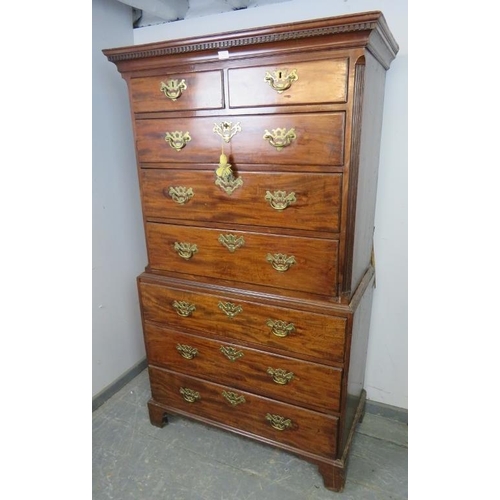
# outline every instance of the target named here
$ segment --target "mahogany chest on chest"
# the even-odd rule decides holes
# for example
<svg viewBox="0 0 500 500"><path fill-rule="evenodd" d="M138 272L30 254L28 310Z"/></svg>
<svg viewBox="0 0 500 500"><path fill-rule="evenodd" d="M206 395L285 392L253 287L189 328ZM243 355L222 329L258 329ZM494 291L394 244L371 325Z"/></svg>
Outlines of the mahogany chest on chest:
<svg viewBox="0 0 500 500"><path fill-rule="evenodd" d="M147 270L137 278L152 394L148 404L152 425L163 426L169 413L189 417L285 449L317 464L327 487L340 492L344 484L348 453L354 429L363 414L365 395L363 384L374 279L372 243L385 73L399 49L379 11L196 38L105 50L106 57L116 64L129 89L148 258Z"/></svg>

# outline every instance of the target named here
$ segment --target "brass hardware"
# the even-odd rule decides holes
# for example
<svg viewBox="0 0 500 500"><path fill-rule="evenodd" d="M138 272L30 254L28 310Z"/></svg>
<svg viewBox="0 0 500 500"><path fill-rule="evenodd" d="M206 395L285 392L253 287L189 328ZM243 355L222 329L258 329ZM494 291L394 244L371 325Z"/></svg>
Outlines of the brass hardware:
<svg viewBox="0 0 500 500"><path fill-rule="evenodd" d="M229 391L224 391L226 390L222 391L222 396L234 407L238 405L246 402L244 396L236 394L236 393Z"/></svg>
<svg viewBox="0 0 500 500"><path fill-rule="evenodd" d="M269 202L270 206L274 209L280 211L286 209L290 204L297 202L296 197L294 192L286 193L286 191L275 191L272 194L270 191L266 191L265 200Z"/></svg>
<svg viewBox="0 0 500 500"><path fill-rule="evenodd" d="M160 91L164 93L166 97L167 97L173 101L177 100L181 95L183 91L187 89L187 85L184 79L180 80L180 81L176 79L172 79L167 81L167 83L161 82Z"/></svg>
<svg viewBox="0 0 500 500"><path fill-rule="evenodd" d="M266 323L271 329L272 334L278 337L282 338L287 336L294 331L295 331L295 327L293 323L287 323L281 320L276 320L268 319Z"/></svg>
<svg viewBox="0 0 500 500"><path fill-rule="evenodd" d="M277 253L279 254L267 254L266 259L272 266L276 270L280 272L284 272L288 270L292 265L296 264L295 256L288 256L285 254Z"/></svg>
<svg viewBox="0 0 500 500"><path fill-rule="evenodd" d="M173 132L166 132L165 139L173 149L179 151L186 146L186 144L192 140L189 132L175 131Z"/></svg>
<svg viewBox="0 0 500 500"><path fill-rule="evenodd" d="M234 125L230 122L226 121L222 121L220 125L216 123L214 125L213 132L217 134L227 143L229 143L231 139L236 133L241 131L240 121Z"/></svg>
<svg viewBox="0 0 500 500"><path fill-rule="evenodd" d="M223 152L220 156L220 161L217 169L216 170L216 177L215 184L225 191L228 196L232 194L234 190L243 185L243 180L240 178L235 178L235 177L231 169L231 165L227 161L227 157Z"/></svg>
<svg viewBox="0 0 500 500"><path fill-rule="evenodd" d="M294 127L287 131L286 128L278 128L272 130L272 133L266 129L264 134L263 139L268 140L269 143L279 151L280 151L285 147L289 146L293 140L297 138Z"/></svg>
<svg viewBox="0 0 500 500"><path fill-rule="evenodd" d="M235 190L243 184L243 180L240 178L236 178L231 174L230 178L225 179L218 177L215 182L215 184L225 191L230 196L233 192Z"/></svg>
<svg viewBox="0 0 500 500"><path fill-rule="evenodd" d="M194 195L193 189L191 187L177 186L176 187L170 186L167 191L166 187L163 192L166 197L169 196L176 202L182 205L189 201Z"/></svg>
<svg viewBox="0 0 500 500"><path fill-rule="evenodd" d="M293 372L286 372L286 370L282 369L274 369L270 367L267 369L267 373L272 376L274 382L280 385L285 385L289 383L294 377L294 376Z"/></svg>
<svg viewBox="0 0 500 500"><path fill-rule="evenodd" d="M184 259L187 260L191 259L198 251L197 245L185 242L175 242L174 244L174 248L178 255Z"/></svg>
<svg viewBox="0 0 500 500"><path fill-rule="evenodd" d="M275 415L268 413L266 415L266 420L270 422L271 426L277 430L282 431L291 428L293 424L291 420L286 418L279 415Z"/></svg>
<svg viewBox="0 0 500 500"><path fill-rule="evenodd" d="M239 305L234 304L229 302L223 303L225 302L220 302L219 301L218 306L229 318L234 318L235 316L243 311L243 308Z"/></svg>
<svg viewBox="0 0 500 500"><path fill-rule="evenodd" d="M293 82L298 80L297 70L295 69L289 72L288 69L277 69L271 73L267 71L265 76L264 81L269 83L270 86L279 93L281 93L290 88Z"/></svg>
<svg viewBox="0 0 500 500"><path fill-rule="evenodd" d="M185 401L192 403L197 401L201 399L199 392L193 390L188 388L185 388L181 387L179 392L181 393Z"/></svg>
<svg viewBox="0 0 500 500"><path fill-rule="evenodd" d="M198 354L198 350L197 349L190 346L189 345L177 344L176 348L177 350L183 358L188 359L192 359Z"/></svg>
<svg viewBox="0 0 500 500"><path fill-rule="evenodd" d="M232 234L225 235L221 234L218 239L219 242L229 250L229 252L234 253L234 251L244 245L245 241L242 236L238 237Z"/></svg>
<svg viewBox="0 0 500 500"><path fill-rule="evenodd" d="M244 353L232 347L221 346L220 348L220 352L224 354L229 360L233 362L238 359L244 356Z"/></svg>
<svg viewBox="0 0 500 500"><path fill-rule="evenodd" d="M196 309L195 305L184 301L179 301L175 300L172 304L172 307L176 310L177 314L183 317L190 317L192 314Z"/></svg>

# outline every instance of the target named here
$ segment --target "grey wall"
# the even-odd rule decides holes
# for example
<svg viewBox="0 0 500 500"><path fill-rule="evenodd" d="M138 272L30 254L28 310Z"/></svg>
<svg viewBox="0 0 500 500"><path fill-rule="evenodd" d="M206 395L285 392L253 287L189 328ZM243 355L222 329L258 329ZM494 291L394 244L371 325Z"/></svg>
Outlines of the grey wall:
<svg viewBox="0 0 500 500"><path fill-rule="evenodd" d="M131 8L113 0L93 0L93 46L92 50L93 90L92 115L93 139L92 175L93 219L93 397L145 357L138 301L134 278L143 271L147 261L144 239L130 115L126 85L113 64L109 63L100 50L104 48L133 44L133 37Z"/></svg>

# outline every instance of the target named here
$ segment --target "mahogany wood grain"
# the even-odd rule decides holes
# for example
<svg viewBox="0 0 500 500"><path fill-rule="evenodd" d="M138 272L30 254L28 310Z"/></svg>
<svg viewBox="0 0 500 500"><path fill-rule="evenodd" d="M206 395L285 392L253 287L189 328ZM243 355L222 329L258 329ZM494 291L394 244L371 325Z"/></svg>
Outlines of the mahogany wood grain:
<svg viewBox="0 0 500 500"><path fill-rule="evenodd" d="M147 77L139 77L131 78L129 84L131 96L132 108L134 113L147 112L210 109L219 109L224 107L224 99L222 81L222 71L209 71L173 73L168 73ZM167 84L169 80L185 81L186 88L177 99L173 100L168 97L161 90L162 82Z"/></svg>
<svg viewBox="0 0 500 500"><path fill-rule="evenodd" d="M374 241L373 237L375 228L374 224L380 149L380 141L382 129L383 108L385 80L385 71L368 52L365 57L365 63L362 105L362 126L363 132L360 136L359 151L360 162L357 174L356 193L351 196L355 201L355 211L350 216L352 229L349 233L353 235L354 242L351 259L347 259L347 264L351 266L350 281L346 280L345 285L350 291L354 291L370 266Z"/></svg>
<svg viewBox="0 0 500 500"><path fill-rule="evenodd" d="M336 103L347 102L347 84L348 58L339 58L308 62L292 62L288 63L278 62L272 65L232 69L228 69L229 106L233 108L244 107L280 106L293 104ZM265 81L265 76L268 72L272 75L275 70L296 71L298 79L292 83L289 89L279 92Z"/></svg>
<svg viewBox="0 0 500 500"><path fill-rule="evenodd" d="M335 232L339 232L342 174L317 174L273 172L243 172L238 176L244 181L242 186L229 195L216 185L214 170L186 170L142 169L140 173L145 218L157 217L214 222L227 222L260 226ZM294 192L296 200L282 210L275 210L266 199L267 194L275 195L276 191L285 191L287 195ZM193 192L193 197L183 204L178 203L168 194L170 188L179 186L191 188Z"/></svg>
<svg viewBox="0 0 500 500"><path fill-rule="evenodd" d="M313 113L300 115L280 114L272 114L256 116L237 115L230 118L226 117L179 117L168 119L138 119L135 123L137 151L139 162L209 163L213 161L214 167L218 164L223 142L220 136L213 132L215 124L230 121L234 124L240 123L241 131L236 133L228 144L224 143L224 151L236 171L239 163L307 165L311 164L340 166L344 161L344 142L345 112L323 114ZM279 151L263 138L267 129L270 133L279 128L295 129L296 139ZM179 152L165 141L166 132L189 132L191 139Z"/></svg>
<svg viewBox="0 0 500 500"><path fill-rule="evenodd" d="M139 289L144 319L176 329L192 331L205 336L231 339L238 342L256 347L263 347L279 352L325 363L342 363L344 359L344 349L346 322L345 317L302 311L269 303L268 301L257 302L257 297L252 301L249 297L224 294L207 293L202 291L193 291L140 281ZM268 324L268 320L281 321L293 325L294 329L284 337L279 337L272 333L272 329ZM172 305L176 301L183 301L194 305L196 309L187 317L180 316ZM228 302L240 307L242 312L230 318L222 311L218 304Z"/></svg>
<svg viewBox="0 0 500 500"><path fill-rule="evenodd" d="M303 450L322 456L330 457L336 455L337 418L276 401L227 386L221 385L154 367L149 367L152 395L154 401L192 414L201 416L237 429ZM266 418L267 414L281 416L291 420L291 428L280 431L272 427ZM230 391L244 397L245 402L234 407L229 404L222 394L223 391ZM180 388L188 388L199 393L200 399L192 403L186 402L180 392Z"/></svg>
<svg viewBox="0 0 500 500"><path fill-rule="evenodd" d="M267 353L228 342L222 342L189 334L181 333L145 323L144 332L149 362L177 372L200 377L212 381L224 384L230 384L236 388L249 391L279 400L326 413L336 413L340 407L340 389L342 374L341 369ZM287 384L281 384L274 381L272 375L267 372L269 368L293 374ZM186 345L198 352L192 359L185 359L177 349L179 345ZM231 360L220 350L228 348L237 353L238 359Z"/></svg>
<svg viewBox="0 0 500 500"><path fill-rule="evenodd" d="M167 412L160 406L154 403L151 399L148 403L148 408L149 416L151 424L157 427L161 428L165 426L168 422Z"/></svg>
<svg viewBox="0 0 500 500"><path fill-rule="evenodd" d="M348 376L344 378L342 392L342 404L344 411L344 416L339 434L340 447L344 447L355 419L359 404L365 393L364 386L370 322L373 296L374 292L374 276L364 285L365 290L359 303L355 309L353 314L349 319L350 327L346 336L346 369Z"/></svg>
<svg viewBox="0 0 500 500"><path fill-rule="evenodd" d="M146 232L150 267L155 269L189 274L200 275L245 283L256 283L282 289L297 289L324 295L336 295L337 251L338 241L236 231L225 231L195 227L180 226L167 224L146 223ZM295 258L295 263L283 272L276 270L267 260L267 256L280 254ZM232 253L219 242L219 236L228 234L244 238L244 245L237 249ZM180 257L175 249L175 243L188 243L196 246L197 252L188 260Z"/></svg>

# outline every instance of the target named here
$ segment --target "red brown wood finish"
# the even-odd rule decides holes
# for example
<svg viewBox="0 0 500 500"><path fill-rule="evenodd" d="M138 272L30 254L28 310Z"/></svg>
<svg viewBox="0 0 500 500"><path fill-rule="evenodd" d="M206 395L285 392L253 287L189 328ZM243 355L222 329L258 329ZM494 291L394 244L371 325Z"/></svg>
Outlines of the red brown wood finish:
<svg viewBox="0 0 500 500"><path fill-rule="evenodd" d="M172 162L176 163L207 162L218 163L222 145L221 137L213 131L215 124L230 121L233 125L240 124L241 132L236 133L229 144L224 144L224 149L232 164L237 168L239 163L249 163L278 165L285 164L342 166L344 159L344 131L345 113L338 113L293 115L289 114L272 114L256 116L235 115L229 119L225 116L198 117L195 121L192 117L180 117L164 119L142 119L136 121L136 139L138 158L140 162ZM277 129L294 130L296 137L289 145L280 150L270 144L269 140L264 139L264 135ZM189 133L190 140L179 150L171 147L165 139L166 133L178 132Z"/></svg>
<svg viewBox="0 0 500 500"><path fill-rule="evenodd" d="M186 72L179 74L165 74L148 77L138 77L130 79L130 90L132 98L133 111L137 113L146 112L219 109L224 107L223 82L221 70L194 73ZM161 91L162 84L166 84L173 80L179 84L184 80L186 90L180 90L180 96L176 98L170 98ZM205 91L210 88L210 92Z"/></svg>
<svg viewBox="0 0 500 500"><path fill-rule="evenodd" d="M335 293L337 265L338 240L326 240L238 231L232 231L154 223L146 223L146 232L150 266L154 269L206 276L216 279L232 280L294 290L298 289L324 295ZM268 256L285 255L293 260L287 268L281 271L276 269L268 259ZM237 239L242 238L241 246L232 252L220 242L220 237L231 235ZM176 249L176 244L196 245L196 252L189 258L182 257Z"/></svg>
<svg viewBox="0 0 500 500"><path fill-rule="evenodd" d="M215 178L213 170L198 170L194 176L191 170L180 170L148 169L144 168L140 171L144 205L144 213L147 218L163 218L213 222L245 224L259 226L319 231L338 232L340 228L340 211L342 178L342 174L329 174L274 172L240 172L239 176L243 181L244 189L237 189L229 196L214 183ZM293 194L294 201L283 209L277 209L272 207L272 197L278 191L285 191L285 196ZM168 193L179 186L185 187L192 190L193 194L188 201L180 203Z"/></svg>
<svg viewBox="0 0 500 500"><path fill-rule="evenodd" d="M194 292L165 285L161 280L156 280L152 283L139 279L139 288L144 320L180 330L185 330L212 337L230 339L239 343L283 354L294 354L303 358L324 363L343 363L345 345L346 317L336 316L300 311L287 307L279 307L263 302L257 302L255 297L240 296L237 300L225 294ZM196 308L189 316L184 317L179 314L173 305L176 301L191 304ZM229 303L241 309L239 313L231 317L224 313L220 305Z"/></svg>
<svg viewBox="0 0 500 500"><path fill-rule="evenodd" d="M272 65L232 69L228 69L229 95L229 105L233 108L244 107L279 106L296 104L337 103L346 102L347 94L348 59L341 58L307 62L291 63L281 68L279 63ZM263 85L259 86L259 92L255 93L255 83L265 81L265 76L269 74L274 77L274 72L282 70L289 72L294 71L297 76L289 89L278 92L269 83L270 77L267 86Z"/></svg>
<svg viewBox="0 0 500 500"><path fill-rule="evenodd" d="M326 415L258 396L253 393L242 391L230 386L217 384L150 366L151 389L154 401L190 414L204 417L250 434L263 437L289 446L298 450L305 450L320 456L330 456L335 453L337 438L337 417ZM280 416L291 421L291 427L281 430L273 428L266 418L267 414ZM223 391L230 392L243 397L245 401L235 406L231 405L223 395ZM183 387L199 393L199 399L193 402L186 401L180 391Z"/></svg>
<svg viewBox="0 0 500 500"><path fill-rule="evenodd" d="M144 330L149 362L175 371L195 376L201 373L208 379L219 383L228 384L240 389L258 393L277 400L296 404L325 413L335 413L339 411L340 389L342 373L341 369L267 353L228 342L221 342L161 328L145 323ZM185 353L179 346L185 346L191 355Z"/></svg>
<svg viewBox="0 0 500 500"><path fill-rule="evenodd" d="M364 13L104 51L128 83L130 97L149 262L138 283L152 393L148 406L152 425L163 426L169 413L182 415L288 450L318 465L327 488L340 492L344 486L348 456L354 430L363 413L366 394L363 385L374 278L371 256L385 73L399 49L380 12ZM218 166L223 150L231 167ZM218 51L227 51L229 57L221 59Z"/></svg>

